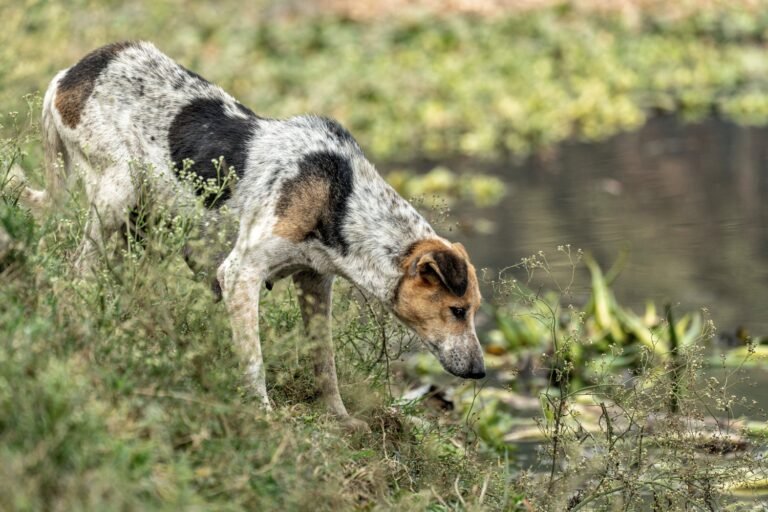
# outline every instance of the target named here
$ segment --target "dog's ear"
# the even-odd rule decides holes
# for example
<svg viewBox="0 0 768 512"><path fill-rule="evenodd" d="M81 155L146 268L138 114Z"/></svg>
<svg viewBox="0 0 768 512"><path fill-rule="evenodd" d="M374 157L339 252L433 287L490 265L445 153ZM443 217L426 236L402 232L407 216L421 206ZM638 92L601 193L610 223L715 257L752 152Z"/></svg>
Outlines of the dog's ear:
<svg viewBox="0 0 768 512"><path fill-rule="evenodd" d="M424 279L433 284L441 283L454 295L461 297L465 294L468 286L468 269L466 261L460 254L450 250L442 250L440 251L432 251L424 254L417 260L415 259L410 270L412 276L419 275Z"/></svg>
<svg viewBox="0 0 768 512"><path fill-rule="evenodd" d="M456 242L452 244L453 248L457 250L466 260L469 260L469 256L468 253L463 245L464 244L458 243L460 242Z"/></svg>

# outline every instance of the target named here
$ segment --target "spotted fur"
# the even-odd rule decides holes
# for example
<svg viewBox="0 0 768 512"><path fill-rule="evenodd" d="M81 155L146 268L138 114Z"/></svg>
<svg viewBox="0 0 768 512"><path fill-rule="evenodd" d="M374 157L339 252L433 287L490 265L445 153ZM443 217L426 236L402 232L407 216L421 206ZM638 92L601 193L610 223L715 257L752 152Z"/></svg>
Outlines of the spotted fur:
<svg viewBox="0 0 768 512"><path fill-rule="evenodd" d="M106 68L114 57L132 43L122 42L108 45L95 50L87 55L79 62L67 71L58 83L56 98L56 107L64 124L73 129L79 124L81 115L87 101L93 92L96 81L100 75Z"/></svg>
<svg viewBox="0 0 768 512"><path fill-rule="evenodd" d="M481 300L475 272L463 247L440 238L418 212L382 179L350 133L334 120L311 115L274 120L256 115L221 89L178 64L147 42L115 43L92 52L76 65L57 74L49 86L43 105L48 191L27 191L24 197L52 200L66 188L64 180L58 182L57 154L65 163L64 173L82 172L91 209L76 263L81 272L88 272L107 239L127 221L141 194L137 183L148 183L170 210L184 216L199 199L200 192L178 177L184 168L204 181L222 182L221 166L237 175L221 196L202 198L208 208L200 228L201 240L186 249L184 255L194 268L208 268L230 314L235 347L247 362L250 384L265 406L269 408L258 327L260 285L292 274L301 298L302 311L316 359L315 368L321 393L333 413L353 425L338 393L329 323L332 276L341 275L390 308L407 325L414 329L451 374L475 379L484 376L483 356L474 329L474 314ZM231 246L221 246L221 235L230 234ZM238 222L225 223L228 214Z"/></svg>

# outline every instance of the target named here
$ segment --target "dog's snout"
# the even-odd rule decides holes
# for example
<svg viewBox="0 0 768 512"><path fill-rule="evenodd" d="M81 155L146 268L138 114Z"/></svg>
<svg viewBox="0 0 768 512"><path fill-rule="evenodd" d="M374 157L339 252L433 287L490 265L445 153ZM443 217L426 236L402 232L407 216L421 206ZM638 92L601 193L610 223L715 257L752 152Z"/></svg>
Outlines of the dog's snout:
<svg viewBox="0 0 768 512"><path fill-rule="evenodd" d="M468 357L463 353L459 351L454 351L447 354L440 354L440 360L446 370L453 375L466 379L483 379L486 375L484 361L481 355L474 357Z"/></svg>

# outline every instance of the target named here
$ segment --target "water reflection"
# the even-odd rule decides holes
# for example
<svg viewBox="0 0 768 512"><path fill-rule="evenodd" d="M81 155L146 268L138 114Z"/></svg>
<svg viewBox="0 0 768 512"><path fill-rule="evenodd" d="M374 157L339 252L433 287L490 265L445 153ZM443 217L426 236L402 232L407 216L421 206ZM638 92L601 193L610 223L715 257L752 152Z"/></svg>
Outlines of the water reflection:
<svg viewBox="0 0 768 512"><path fill-rule="evenodd" d="M522 164L482 166L472 163L460 165L500 175L509 185L510 193L498 207L482 212L497 224L494 235L466 234L459 236L469 246L478 267L502 268L540 250L554 252L557 245L567 243L591 252L606 267L626 245L630 252L628 264L614 287L619 300L639 310L647 299L680 303L682 310L708 306L719 329L730 330L742 325L755 335L768 335L768 202L768 129L749 128L714 119L697 124L685 124L671 117L655 118L638 132L623 134L599 144L564 144L551 154L533 158ZM459 219L477 214L469 208L458 212Z"/></svg>

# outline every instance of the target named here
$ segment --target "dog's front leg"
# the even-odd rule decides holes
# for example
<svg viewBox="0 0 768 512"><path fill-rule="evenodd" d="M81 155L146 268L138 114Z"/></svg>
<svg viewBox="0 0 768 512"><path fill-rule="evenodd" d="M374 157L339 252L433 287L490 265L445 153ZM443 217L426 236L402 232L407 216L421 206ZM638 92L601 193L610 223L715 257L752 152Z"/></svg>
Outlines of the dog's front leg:
<svg viewBox="0 0 768 512"><path fill-rule="evenodd" d="M331 328L332 285L333 281L333 275L322 275L312 271L304 271L294 274L293 279L296 286L303 320L311 346L316 383L318 387L323 400L331 413L340 419L345 426L354 430L369 430L367 424L349 416L339 393Z"/></svg>
<svg viewBox="0 0 768 512"><path fill-rule="evenodd" d="M259 334L259 318L258 314L260 286L264 278L264 271L259 265L243 259L238 251L234 249L218 269L217 276L230 317L234 343L237 351L247 364L247 376L248 382L266 410L270 412L271 408L266 390L265 372Z"/></svg>

